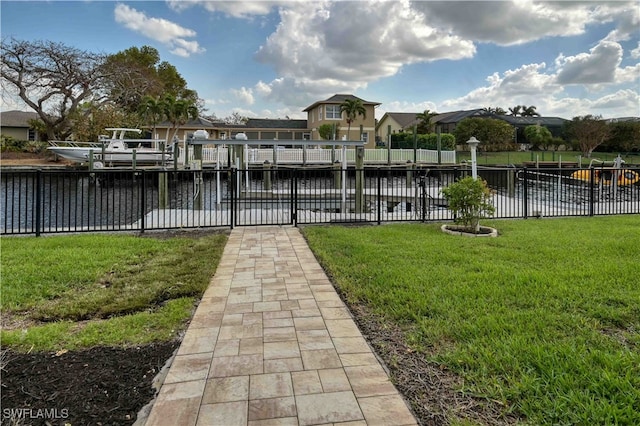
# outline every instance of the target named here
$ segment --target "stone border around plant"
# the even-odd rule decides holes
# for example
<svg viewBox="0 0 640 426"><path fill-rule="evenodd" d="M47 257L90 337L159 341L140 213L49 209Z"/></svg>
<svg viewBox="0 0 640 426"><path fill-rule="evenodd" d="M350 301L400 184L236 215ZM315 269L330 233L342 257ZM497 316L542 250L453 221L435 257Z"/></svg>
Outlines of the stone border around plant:
<svg viewBox="0 0 640 426"><path fill-rule="evenodd" d="M459 235L471 237L497 237L498 233L497 229L490 227L480 226L480 233L473 233L460 230L465 228L459 225L443 224L441 227L442 232L452 235Z"/></svg>

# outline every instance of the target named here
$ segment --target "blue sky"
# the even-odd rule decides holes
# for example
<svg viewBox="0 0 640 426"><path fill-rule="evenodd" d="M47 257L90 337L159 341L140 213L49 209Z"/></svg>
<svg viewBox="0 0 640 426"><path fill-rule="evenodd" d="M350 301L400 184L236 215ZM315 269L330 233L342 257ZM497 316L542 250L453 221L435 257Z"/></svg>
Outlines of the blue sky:
<svg viewBox="0 0 640 426"><path fill-rule="evenodd" d="M303 108L337 93L350 93L369 101L380 102L375 118L381 118L385 112L420 112L426 109L439 112L486 107L508 108L518 104L535 105L542 115L568 118L592 113L606 118L640 116L640 7L637 1L534 2L527 0L501 1L197 1L4 1L0 1L1 35L26 40L51 40L93 52L115 53L133 46L149 45L159 50L162 60L172 63L205 102L207 113L222 118L234 112L256 118L306 118ZM3 91L2 109L27 109Z"/></svg>

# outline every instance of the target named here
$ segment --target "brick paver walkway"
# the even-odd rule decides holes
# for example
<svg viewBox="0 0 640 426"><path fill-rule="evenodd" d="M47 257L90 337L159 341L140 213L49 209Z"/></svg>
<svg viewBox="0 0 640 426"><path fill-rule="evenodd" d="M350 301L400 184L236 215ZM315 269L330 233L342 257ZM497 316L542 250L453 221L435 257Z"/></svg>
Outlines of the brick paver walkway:
<svg viewBox="0 0 640 426"><path fill-rule="evenodd" d="M368 425L415 425L416 421L358 329L345 306L296 227L247 227L234 229L225 248L219 267L196 312L163 384L146 424L150 426L163 425L308 425L331 424Z"/></svg>

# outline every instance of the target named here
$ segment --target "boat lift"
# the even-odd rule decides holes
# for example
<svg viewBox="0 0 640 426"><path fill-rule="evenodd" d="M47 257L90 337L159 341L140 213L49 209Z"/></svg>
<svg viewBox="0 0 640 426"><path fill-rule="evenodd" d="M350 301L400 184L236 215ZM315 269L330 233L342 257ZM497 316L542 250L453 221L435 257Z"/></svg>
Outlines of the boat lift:
<svg viewBox="0 0 640 426"><path fill-rule="evenodd" d="M342 167L341 192L342 212L346 205L346 180L347 160L346 151L347 147L351 147L364 149L365 141L331 140L304 140L294 139L288 140L266 139L248 139L245 133L237 133L234 139L209 139L207 131L199 130L187 139L187 146L194 145L194 159L189 166L198 170L202 170L202 145L214 145L216 149L216 170L220 170L220 157L219 148L227 146L233 148L228 151L228 164L233 164L238 171L241 165L245 167L245 183L249 183L249 161L247 153L249 146L270 146L274 151L274 159L277 159L278 146L295 146L303 148L303 155L306 160L306 149L311 146L331 146L333 153L338 145L342 148ZM217 173L216 182L216 190L220 195L220 173ZM240 178L236 181L237 193L240 193L242 179ZM196 191L200 196L201 172ZM221 202L220 197L217 197L218 208ZM189 160L185 154L185 163ZM235 149L241 147L240 151ZM357 158L364 157L356 155ZM232 154L236 158L231 158Z"/></svg>

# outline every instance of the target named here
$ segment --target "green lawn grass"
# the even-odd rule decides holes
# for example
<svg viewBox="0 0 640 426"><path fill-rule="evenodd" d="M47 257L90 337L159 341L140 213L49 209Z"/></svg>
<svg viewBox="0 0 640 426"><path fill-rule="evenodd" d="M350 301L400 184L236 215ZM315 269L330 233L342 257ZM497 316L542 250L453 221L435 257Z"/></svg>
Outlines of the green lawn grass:
<svg viewBox="0 0 640 426"><path fill-rule="evenodd" d="M2 345L21 350L56 350L105 345L130 345L170 339L176 336L191 316L195 302L201 297L215 271L226 242L226 234L215 234L197 238L185 236L167 239L146 238L123 235L73 235L38 238L32 237L3 237L1 244L3 325L9 324L11 329L2 331Z"/></svg>
<svg viewBox="0 0 640 426"><path fill-rule="evenodd" d="M488 152L480 151L477 155L477 161L479 165L521 165L525 162L535 161L556 162L560 161L577 163L581 162L582 167L588 167L592 158L604 161L613 161L618 153L593 152L591 158L579 158L582 153L575 151L561 151L557 152L549 151L526 151ZM640 155L623 154L622 157L627 165L636 165L640 164ZM470 161L470 151L456 152L457 162ZM598 165L601 163L593 163Z"/></svg>
<svg viewBox="0 0 640 426"><path fill-rule="evenodd" d="M372 312L404 328L409 344L429 358L462 376L465 384L463 391L503 403L505 409L525 416L533 424L640 424L640 230L640 217L628 216L548 220L486 221L482 224L496 226L502 234L497 238L467 238L443 234L436 224L403 224L374 227L308 227L303 229L312 249L350 302L365 303Z"/></svg>

